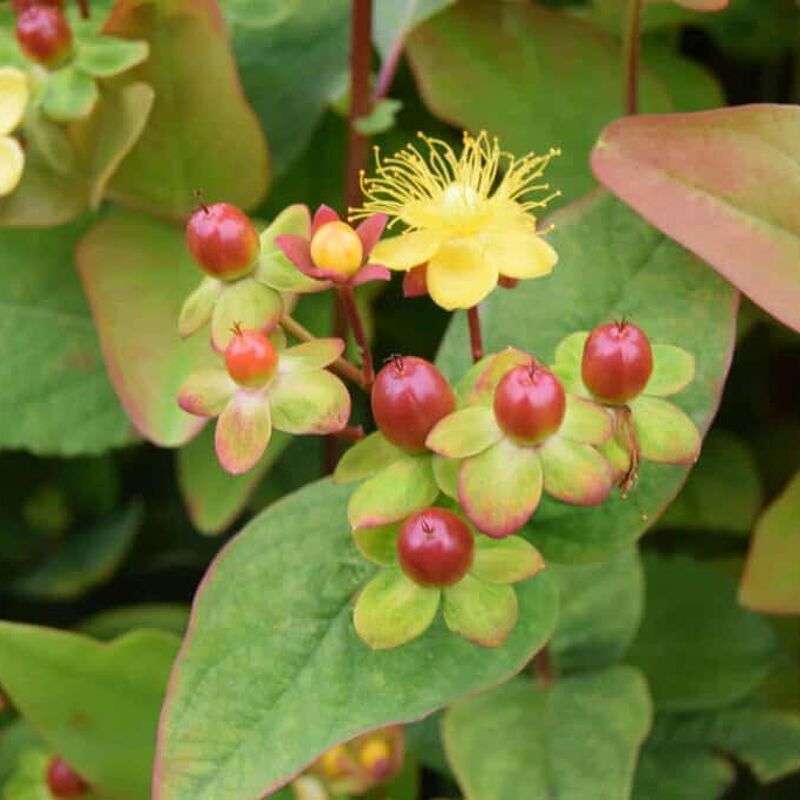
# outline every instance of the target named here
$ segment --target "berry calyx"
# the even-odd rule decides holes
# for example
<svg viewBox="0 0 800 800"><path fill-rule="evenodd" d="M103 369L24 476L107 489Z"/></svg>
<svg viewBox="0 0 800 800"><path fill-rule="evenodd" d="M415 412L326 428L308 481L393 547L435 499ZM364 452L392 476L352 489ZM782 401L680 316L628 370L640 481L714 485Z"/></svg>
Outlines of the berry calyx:
<svg viewBox="0 0 800 800"><path fill-rule="evenodd" d="M65 59L72 50L72 32L68 22L60 8L48 5L31 5L19 14L16 24L16 37L23 52L29 59L38 63L51 66Z"/></svg>
<svg viewBox="0 0 800 800"><path fill-rule="evenodd" d="M341 221L332 221L323 225L316 231L311 240L310 245L311 259L318 268L331 271L348 276L352 275L361 267L364 255L362 242L355 230L348 223Z"/></svg>
<svg viewBox="0 0 800 800"><path fill-rule="evenodd" d="M583 382L595 398L604 403L617 405L624 403L640 394L646 385L652 373L653 365L652 353L649 341L645 333L635 325L623 320L598 326L590 334L584 346L581 366Z"/></svg>
<svg viewBox="0 0 800 800"><path fill-rule="evenodd" d="M438 421L454 411L456 406L455 394L445 378L433 364L421 358L396 356L378 372L372 391L371 402L373 415L378 428L389 441L412 452L425 452L425 439Z"/></svg>
<svg viewBox="0 0 800 800"><path fill-rule="evenodd" d="M186 227L186 240L188 248L199 267L212 276L227 280L234 280L243 276L251 271L260 252L260 239L258 233L249 218L239 208L227 203L218 203L207 206L202 206L190 218Z"/></svg>
<svg viewBox="0 0 800 800"><path fill-rule="evenodd" d="M88 793L89 787L86 781L72 769L70 765L61 758L56 756L49 763L46 775L47 786L54 797L59 798L73 798L80 797Z"/></svg>
<svg viewBox="0 0 800 800"><path fill-rule="evenodd" d="M274 346L267 337L258 331L250 329L243 329L237 325L233 329L234 334L227 347L225 353L225 362L228 373L239 385L247 387L259 387L264 385L274 374L278 364L278 355Z"/></svg>
<svg viewBox="0 0 800 800"><path fill-rule="evenodd" d="M472 564L474 552L474 540L467 525L457 514L441 508L427 508L410 516L402 525L397 543L398 560L404 573L420 586L443 587L456 583L462 579Z"/></svg>
<svg viewBox="0 0 800 800"><path fill-rule="evenodd" d="M566 400L564 389L556 376L549 370L534 362L530 364L518 366L506 374L497 386L494 397L494 411L497 422L503 431L512 438L524 443L537 443L547 438L558 430L565 414Z"/></svg>

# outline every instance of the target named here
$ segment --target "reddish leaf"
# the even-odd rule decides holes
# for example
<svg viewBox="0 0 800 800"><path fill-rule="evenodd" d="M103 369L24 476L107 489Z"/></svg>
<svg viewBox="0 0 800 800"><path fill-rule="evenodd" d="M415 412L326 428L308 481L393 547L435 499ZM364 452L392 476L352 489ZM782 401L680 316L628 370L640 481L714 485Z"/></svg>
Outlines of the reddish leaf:
<svg viewBox="0 0 800 800"><path fill-rule="evenodd" d="M789 326L800 330L800 220L796 212L800 188L800 175L795 167L800 156L800 108L794 106L753 105L697 113L621 118L606 128L593 152L592 165L597 178L654 225L701 257L763 308Z"/></svg>

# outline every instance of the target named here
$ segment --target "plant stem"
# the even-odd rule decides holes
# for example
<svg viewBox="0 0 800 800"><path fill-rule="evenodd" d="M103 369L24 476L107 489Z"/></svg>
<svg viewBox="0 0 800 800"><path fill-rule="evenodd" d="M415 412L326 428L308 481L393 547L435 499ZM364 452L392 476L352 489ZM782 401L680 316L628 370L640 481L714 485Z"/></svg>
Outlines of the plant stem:
<svg viewBox="0 0 800 800"><path fill-rule="evenodd" d="M553 667L549 647L545 646L538 652L533 661L533 665L537 681L543 688L547 688L552 685L553 679Z"/></svg>
<svg viewBox="0 0 800 800"><path fill-rule="evenodd" d="M341 376L351 381L362 388L366 388L363 374L358 368L343 358L339 358L331 365L331 369L336 372ZM281 321L281 325L288 333L301 342L308 342L316 340L315 336L298 322L290 316L285 316Z"/></svg>
<svg viewBox="0 0 800 800"><path fill-rule="evenodd" d="M90 15L90 9L89 0L78 0L78 4L80 16L83 20L89 19Z"/></svg>
<svg viewBox="0 0 800 800"><path fill-rule="evenodd" d="M641 27L643 8L643 0L629 0L626 27L624 33L623 48L624 70L624 109L626 114L631 115L638 113L638 90L641 47Z"/></svg>
<svg viewBox="0 0 800 800"><path fill-rule="evenodd" d="M353 288L347 284L338 289L346 317L352 330L361 355L363 378L365 388L370 389L375 377L371 350L360 313L355 298Z"/></svg>
<svg viewBox="0 0 800 800"><path fill-rule="evenodd" d="M333 436L346 441L359 441L365 437L363 426L359 424L354 426L347 426L341 430L331 435Z"/></svg>
<svg viewBox="0 0 800 800"><path fill-rule="evenodd" d="M482 337L478 307L473 305L467 312L471 349L473 362L478 362L483 356L483 350Z"/></svg>
<svg viewBox="0 0 800 800"><path fill-rule="evenodd" d="M366 166L369 140L355 129L355 121L369 114L371 109L370 82L370 72L372 57L372 0L352 0L350 66L350 104L348 118L348 143L345 179L345 205L347 209L357 206L361 200L360 174Z"/></svg>

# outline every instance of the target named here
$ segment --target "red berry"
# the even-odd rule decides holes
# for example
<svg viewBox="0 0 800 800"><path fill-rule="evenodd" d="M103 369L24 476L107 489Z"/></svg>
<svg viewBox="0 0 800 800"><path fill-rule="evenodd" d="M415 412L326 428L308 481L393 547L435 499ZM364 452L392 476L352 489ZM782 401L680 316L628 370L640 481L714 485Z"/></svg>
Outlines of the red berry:
<svg viewBox="0 0 800 800"><path fill-rule="evenodd" d="M72 42L72 32L65 16L59 8L45 5L32 5L19 14L16 25L16 37L23 52L31 60L47 65L53 65L65 58L71 50Z"/></svg>
<svg viewBox="0 0 800 800"><path fill-rule="evenodd" d="M71 766L59 757L54 757L50 762L46 773L47 784L52 794L57 798L73 798L82 796L88 792L89 787L85 780L73 770Z"/></svg>
<svg viewBox="0 0 800 800"><path fill-rule="evenodd" d="M406 575L419 585L441 587L454 584L463 578L473 562L474 543L472 535L466 523L454 513L441 508L427 508L411 516L403 523L397 543L397 548L399 563Z"/></svg>
<svg viewBox="0 0 800 800"><path fill-rule="evenodd" d="M648 338L640 328L628 322L623 321L601 325L594 329L585 343L582 360L582 376L584 384L598 400L611 404L622 404L640 394L650 378L653 366L651 349Z"/></svg>
<svg viewBox="0 0 800 800"><path fill-rule="evenodd" d="M20 14L28 8L34 6L49 6L61 9L63 6L63 0L11 0L11 2L16 14Z"/></svg>
<svg viewBox="0 0 800 800"><path fill-rule="evenodd" d="M389 441L410 451L421 452L425 450L425 441L430 431L438 421L455 410L456 402L454 392L444 377L434 365L422 358L397 356L381 369L376 378L371 397L372 412L379 429Z"/></svg>
<svg viewBox="0 0 800 800"><path fill-rule="evenodd" d="M258 331L254 330L237 328L233 337L227 347L225 353L225 363L229 374L240 385L250 387L256 387L264 385L275 372L278 362L278 355L275 348L268 338Z"/></svg>
<svg viewBox="0 0 800 800"><path fill-rule="evenodd" d="M504 376L498 385L494 397L494 410L498 425L512 438L529 443L541 441L557 431L564 417L566 400L564 390L560 382L552 372L533 361L530 365L522 365L513 369Z"/></svg>
<svg viewBox="0 0 800 800"><path fill-rule="evenodd" d="M186 229L187 246L198 265L206 272L213 276L227 280L231 280L241 277L250 271L260 251L260 241L258 233L249 218L239 209L227 203L217 203L197 210L189 219Z"/></svg>

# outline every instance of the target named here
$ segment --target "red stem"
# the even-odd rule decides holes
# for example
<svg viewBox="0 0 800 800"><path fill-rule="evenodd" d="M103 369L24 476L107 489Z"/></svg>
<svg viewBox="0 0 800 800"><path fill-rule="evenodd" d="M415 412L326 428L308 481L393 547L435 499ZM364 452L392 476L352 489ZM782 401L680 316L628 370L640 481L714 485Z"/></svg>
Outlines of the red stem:
<svg viewBox="0 0 800 800"><path fill-rule="evenodd" d="M339 288L339 294L346 317L352 330L361 355L362 363L362 369L365 387L369 390L374 382L374 369L371 351L362 320L355 298L353 288L347 284Z"/></svg>
<svg viewBox="0 0 800 800"><path fill-rule="evenodd" d="M358 425L354 426L347 426L341 430L333 434L334 437L347 441L358 441L364 438L365 434L362 425Z"/></svg>
<svg viewBox="0 0 800 800"><path fill-rule="evenodd" d="M89 0L78 0L78 5L81 19L89 19L90 15L90 9Z"/></svg>
<svg viewBox="0 0 800 800"><path fill-rule="evenodd" d="M358 206L361 200L360 173L366 168L369 140L355 129L354 124L356 120L368 115L371 109L370 82L370 71L372 59L372 0L352 0L350 67L350 105L348 119L348 144L345 180L345 206L349 208Z"/></svg>
<svg viewBox="0 0 800 800"><path fill-rule="evenodd" d="M544 646L537 654L534 658L533 663L535 674L538 682L543 688L547 688L553 683L553 669L551 655L548 647Z"/></svg>
<svg viewBox="0 0 800 800"><path fill-rule="evenodd" d="M473 306L467 310L470 340L473 362L479 362L483 356L483 349L482 338L478 306Z"/></svg>

